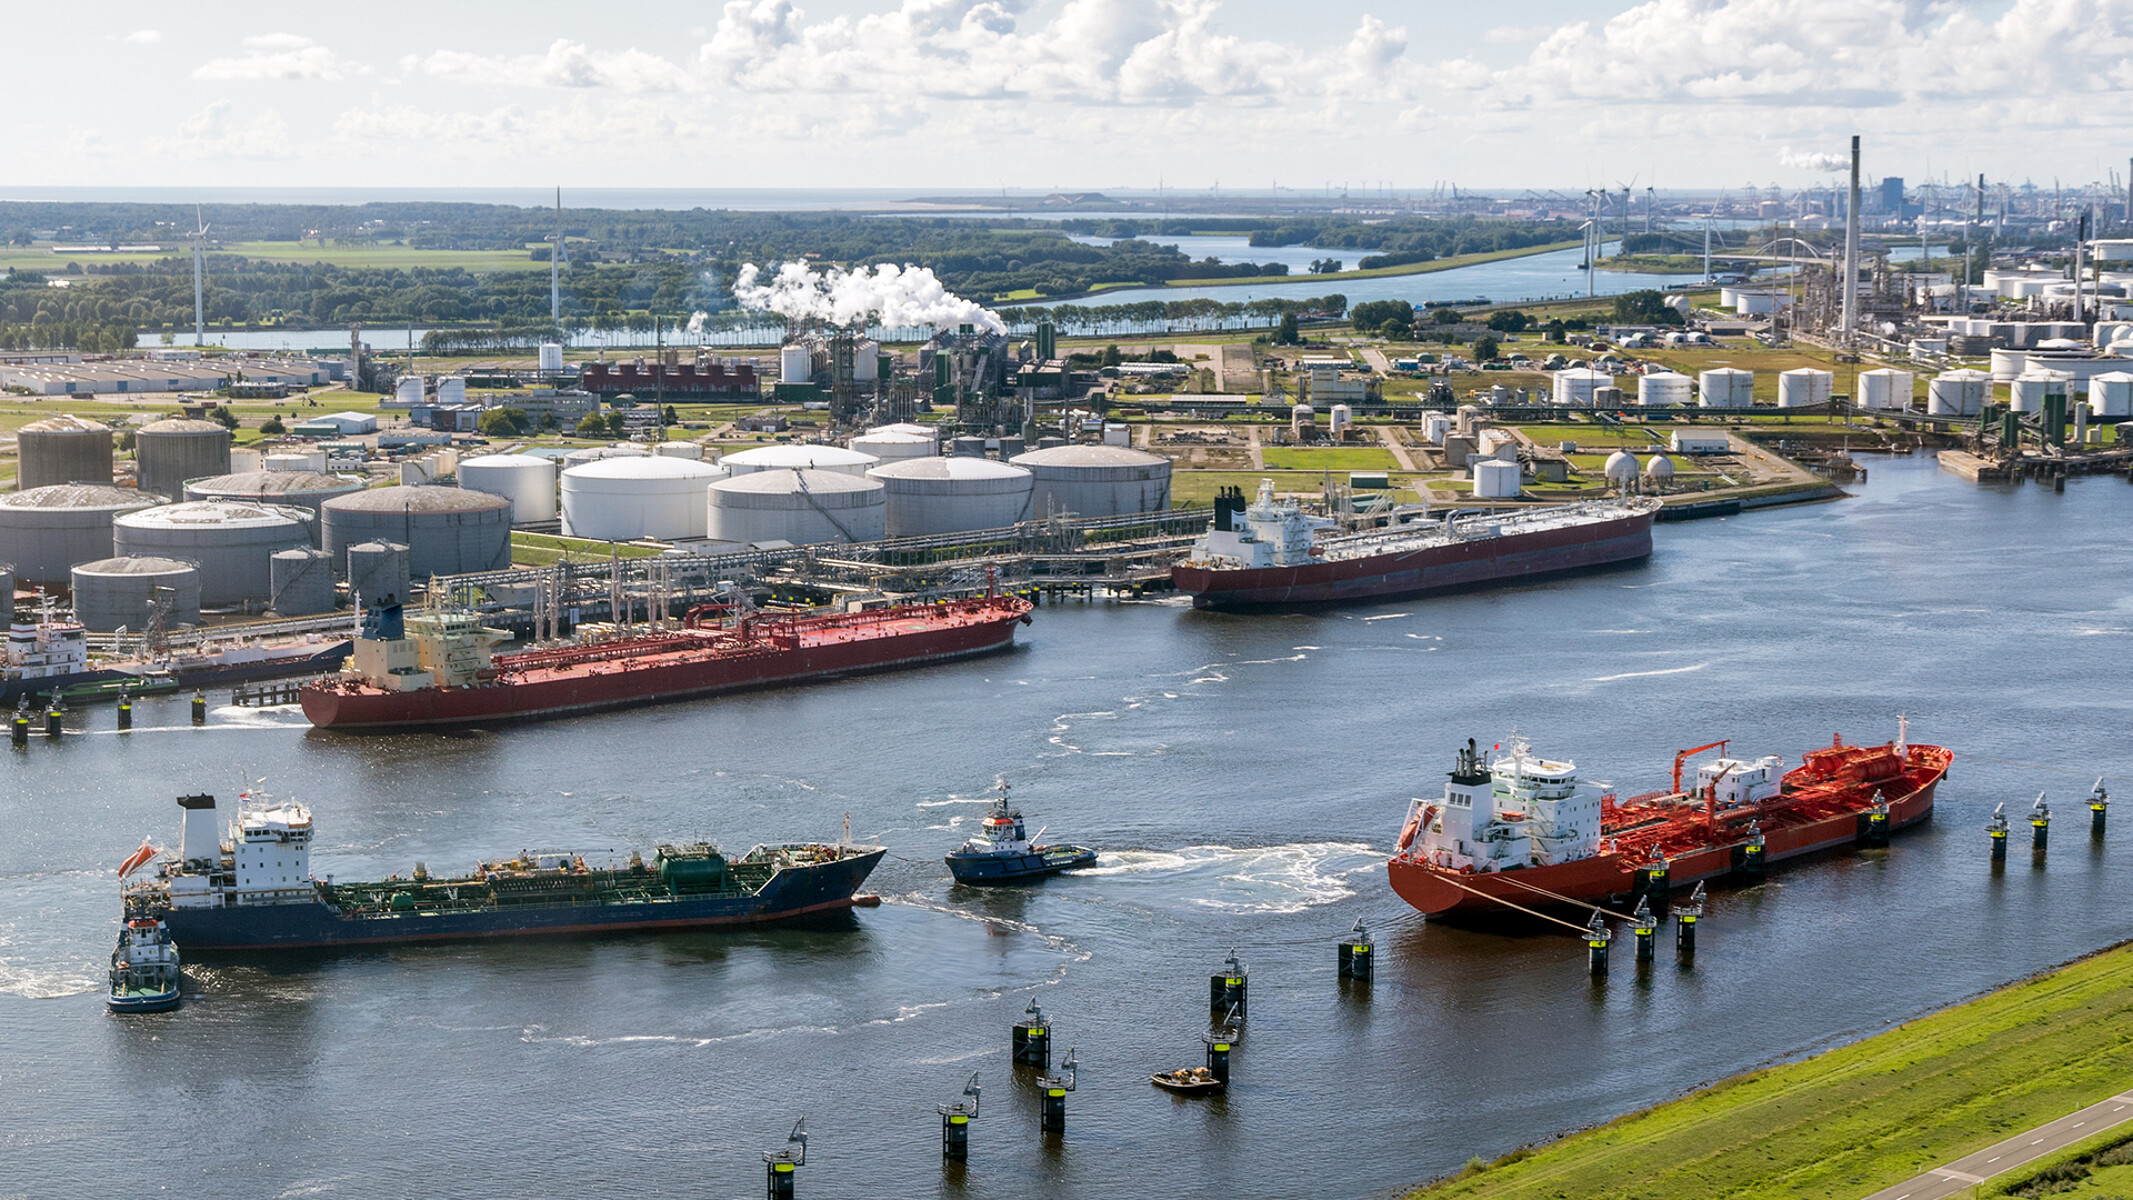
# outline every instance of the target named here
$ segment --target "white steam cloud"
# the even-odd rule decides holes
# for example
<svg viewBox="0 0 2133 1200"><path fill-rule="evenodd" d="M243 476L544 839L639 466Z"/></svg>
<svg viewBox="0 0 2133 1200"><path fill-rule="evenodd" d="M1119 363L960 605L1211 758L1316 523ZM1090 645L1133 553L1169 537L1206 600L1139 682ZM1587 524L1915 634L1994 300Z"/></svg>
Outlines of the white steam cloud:
<svg viewBox="0 0 2133 1200"><path fill-rule="evenodd" d="M1780 151L1779 161L1781 166L1806 169L1822 173L1836 173L1848 169L1849 159L1844 155L1818 152L1795 152L1789 146Z"/></svg>
<svg viewBox="0 0 2133 1200"><path fill-rule="evenodd" d="M948 291L929 268L888 264L850 270L832 267L820 273L803 263L788 262L765 281L762 270L752 263L742 266L732 292L744 309L774 312L793 319L815 319L846 326L875 322L888 328L939 327L968 323L993 332L1006 332L1005 322L981 305Z"/></svg>

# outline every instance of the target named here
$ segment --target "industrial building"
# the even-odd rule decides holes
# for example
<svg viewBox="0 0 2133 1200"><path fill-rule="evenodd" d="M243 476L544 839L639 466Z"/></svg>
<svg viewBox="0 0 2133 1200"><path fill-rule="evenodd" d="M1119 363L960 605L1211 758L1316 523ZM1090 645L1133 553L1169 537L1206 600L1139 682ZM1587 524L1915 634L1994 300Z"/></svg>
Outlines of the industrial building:
<svg viewBox="0 0 2133 1200"><path fill-rule="evenodd" d="M329 364L297 361L216 358L187 363L147 359L129 359L74 363L44 362L0 365L0 387L19 389L38 395L140 394L217 390L239 375L247 382L297 388L321 386L333 380Z"/></svg>
<svg viewBox="0 0 2133 1200"><path fill-rule="evenodd" d="M578 386L585 392L604 397L627 393L644 402L660 395L670 399L756 399L760 393L756 364L753 359L719 357L700 350L693 362L680 362L679 351L667 351L664 360L648 363L641 356L628 363L597 360L584 364L578 378Z"/></svg>

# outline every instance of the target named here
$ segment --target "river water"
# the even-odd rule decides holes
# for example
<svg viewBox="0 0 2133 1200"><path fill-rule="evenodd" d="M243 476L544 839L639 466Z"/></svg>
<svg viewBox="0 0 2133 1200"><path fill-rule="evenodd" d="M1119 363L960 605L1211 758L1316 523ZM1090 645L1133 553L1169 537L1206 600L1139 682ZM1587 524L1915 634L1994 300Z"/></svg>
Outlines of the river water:
<svg viewBox="0 0 2133 1200"><path fill-rule="evenodd" d="M180 702L148 701L123 737L100 709L80 734L10 752L0 859L1 1196L78 1196L126 1174L199 1195L760 1195L760 1158L803 1112L813 1139L802 1196L1374 1196L1753 1066L1848 1040L2133 934L2123 903L2133 828L2091 846L2081 799L2096 773L2116 778L2133 684L2133 580L2121 545L2131 491L2119 480L1980 490L1919 459L1882 460L1844 502L1662 528L1647 566L1493 592L1300 616L1212 616L1172 603L1044 607L1013 654L929 670L484 733L349 737L310 732L293 712L219 709L193 730ZM1904 710L1914 737L1956 749L1936 819L1885 851L1837 854L1715 896L1696 963L1588 979L1580 942L1557 931L1503 936L1425 924L1389 893L1381 865L1411 795L1439 793L1455 743L1521 732L1620 790L1660 786L1674 750L1730 736L1734 753L1798 755L1832 735L1885 739ZM108 1017L97 988L116 913L113 868L147 834L175 841L179 792L234 793L247 777L313 806L316 871L353 879L529 848L624 849L703 835L731 846L853 831L892 850L871 884L888 902L818 927L506 945L435 946L189 966L186 1008L160 1017ZM973 830L989 789L1004 776L1035 827L1104 849L1099 870L1028 889L980 894L951 888L939 856ZM1198 1061L1208 975L1233 945L1252 970L1252 1009L1226 1099L1183 1101L1149 1087L1150 1071ZM1009 1027L1036 997L1082 1065L1063 1140L1040 1138L1031 1082L1009 1071ZM1988 873L1982 827L1995 802L2024 807L2044 788L2061 814L2049 860ZM967 1168L943 1168L935 1112L977 1071L984 1095ZM1334 940L1359 917L1376 933L1381 974L1364 992L1336 986Z"/></svg>

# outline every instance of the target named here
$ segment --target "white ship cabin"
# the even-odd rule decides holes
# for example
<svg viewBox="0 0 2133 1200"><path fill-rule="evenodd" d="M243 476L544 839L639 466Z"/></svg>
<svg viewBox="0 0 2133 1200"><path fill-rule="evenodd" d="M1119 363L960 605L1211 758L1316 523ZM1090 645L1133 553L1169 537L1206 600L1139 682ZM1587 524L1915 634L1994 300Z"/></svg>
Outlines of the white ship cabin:
<svg viewBox="0 0 2133 1200"><path fill-rule="evenodd" d="M1589 858L1598 852L1601 823L1601 802L1594 790L1579 786L1574 762L1536 757L1524 741L1513 741L1510 751L1488 762L1471 741L1460 753L1442 802L1415 801L1415 835L1408 850L1412 857L1447 869L1486 872L1557 864Z"/></svg>
<svg viewBox="0 0 2133 1200"><path fill-rule="evenodd" d="M1762 803L1779 795L1784 764L1783 756L1766 756L1751 762L1721 756L1697 767L1696 780L1697 798L1710 795L1716 808L1723 808Z"/></svg>
<svg viewBox="0 0 2133 1200"><path fill-rule="evenodd" d="M389 691L416 691L434 686L467 687L492 681L493 647L508 639L508 632L484 626L477 614L461 612L427 612L404 619L398 607L372 609L342 671L342 677Z"/></svg>
<svg viewBox="0 0 2133 1200"><path fill-rule="evenodd" d="M11 679L32 679L49 678L85 671L89 665L85 627L76 621L51 619L48 612L45 619L33 622L18 620L10 625L6 645L4 677Z"/></svg>
<svg viewBox="0 0 2133 1200"><path fill-rule="evenodd" d="M215 838L215 799L210 795L180 797L178 802L185 812L178 863L166 876L173 907L219 907L236 904L269 904L309 902L315 894L308 864L313 831L309 810L301 804L251 796L241 799L238 819L230 824L226 838Z"/></svg>
<svg viewBox="0 0 2133 1200"><path fill-rule="evenodd" d="M1231 570L1301 565L1314 559L1313 546L1317 531L1332 522L1306 516L1295 500L1276 500L1272 479L1261 479L1256 498L1247 506L1243 505L1241 493L1229 492L1217 497L1215 516L1208 532L1195 542L1191 564Z"/></svg>

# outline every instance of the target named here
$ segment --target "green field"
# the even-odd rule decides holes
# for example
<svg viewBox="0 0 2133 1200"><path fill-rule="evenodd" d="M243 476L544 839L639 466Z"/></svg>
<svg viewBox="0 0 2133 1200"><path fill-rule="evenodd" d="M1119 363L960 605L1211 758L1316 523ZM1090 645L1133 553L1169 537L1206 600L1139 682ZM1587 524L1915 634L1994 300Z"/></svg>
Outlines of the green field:
<svg viewBox="0 0 2133 1200"><path fill-rule="evenodd" d="M1398 462L1390 451L1379 447L1334 447L1330 448L1265 448L1261 455L1266 468L1280 470L1325 471L1392 471L1400 469Z"/></svg>
<svg viewBox="0 0 2133 1200"><path fill-rule="evenodd" d="M1532 1151L1520 1151L1410 1195L1410 1200L1473 1196L1499 1200L1804 1200L1852 1200L2114 1094L2133 1076L2133 946L2124 945L1804 1061L1739 1076Z"/></svg>
<svg viewBox="0 0 2133 1200"><path fill-rule="evenodd" d="M255 260L304 264L321 263L352 267L397 267L462 268L472 271L547 270L547 263L533 261L526 250L469 251L420 249L397 244L320 245L315 242L263 241L231 243L210 248L207 256L211 270L216 257L236 255ZM16 269L52 275L62 274L70 261L86 267L98 264L139 264L189 256L189 248L176 242L150 254L53 254L48 247L13 247L0 249L0 269Z"/></svg>
<svg viewBox="0 0 2133 1200"><path fill-rule="evenodd" d="M512 560L516 566L547 566L566 559L581 562L608 559L611 555L623 558L653 557L662 552L658 549L635 545L521 532L511 534Z"/></svg>

